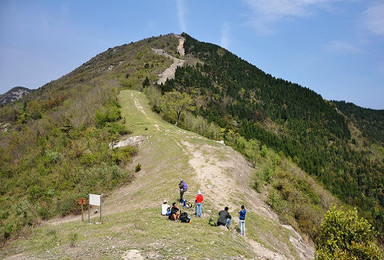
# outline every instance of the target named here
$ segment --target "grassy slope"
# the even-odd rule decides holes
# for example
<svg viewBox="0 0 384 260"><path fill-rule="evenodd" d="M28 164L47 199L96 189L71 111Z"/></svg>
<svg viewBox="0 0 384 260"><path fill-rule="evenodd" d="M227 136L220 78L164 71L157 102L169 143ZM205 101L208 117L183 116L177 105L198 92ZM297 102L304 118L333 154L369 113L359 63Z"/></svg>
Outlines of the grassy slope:
<svg viewBox="0 0 384 260"><path fill-rule="evenodd" d="M122 108L122 114L126 119L128 129L133 131L133 136L145 135L148 139L139 145L139 154L130 167L135 167L138 162L142 165L142 169L131 184L119 188L111 194L107 194L103 209L104 216L102 225L82 223L79 216L68 218L75 221L57 221L47 223L41 227L33 229L27 238L15 241L7 246L0 256L12 259L34 258L43 259L87 259L91 257L95 259L114 259L126 256L133 249L138 250L143 257L168 259L172 257L194 259L209 258L214 259L241 256L248 258L274 256L272 252L280 252L276 256L284 256L290 259L296 259L300 256L289 240L293 233L279 224L274 214L264 205L255 204L251 196L258 196L255 191L251 194L241 194L237 192L248 188L239 180L233 182L237 185L236 192L216 188L220 193L231 194L227 201L214 201L215 193L204 186L204 180L200 180L196 169L191 166L191 152L196 151L205 146L210 148L202 151L208 165L213 157L228 159L229 153L236 153L227 148L192 133L184 131L163 121L148 108L146 97L137 91L123 91L118 98ZM160 205L163 199L168 199L169 203L178 199L177 183L180 178L184 178L189 184L189 190L185 198L192 200L197 189L202 189L207 196L203 208L206 214L202 219L193 217L193 222L189 224L171 222L159 215ZM238 235L234 227L238 228L236 208L230 207L235 220L231 230L211 227L207 224L209 216L216 216L218 210L224 205L239 205L244 202L250 211L247 217L247 238ZM236 174L217 163L222 171L216 178L221 179L227 175ZM138 110L134 100L138 106L143 105L144 113ZM186 142L192 145L192 150L185 146ZM92 223L98 219L95 214ZM193 210L187 210L191 216ZM217 154L210 154L213 150Z"/></svg>

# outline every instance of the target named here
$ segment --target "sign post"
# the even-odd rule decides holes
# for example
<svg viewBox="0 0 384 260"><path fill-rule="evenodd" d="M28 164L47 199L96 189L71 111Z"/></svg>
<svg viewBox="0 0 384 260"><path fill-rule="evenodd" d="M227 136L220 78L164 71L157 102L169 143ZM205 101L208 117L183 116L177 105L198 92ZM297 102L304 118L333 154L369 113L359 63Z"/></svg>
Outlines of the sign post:
<svg viewBox="0 0 384 260"><path fill-rule="evenodd" d="M100 223L102 219L102 194L100 195L93 194L89 194L89 199L88 216L88 224L90 221L90 206L92 205L99 206L100 208Z"/></svg>
<svg viewBox="0 0 384 260"><path fill-rule="evenodd" d="M86 199L84 198L79 198L78 201L79 205L81 205L82 220L83 221L84 221L84 217L83 213L84 214L83 210L83 206L86 205Z"/></svg>

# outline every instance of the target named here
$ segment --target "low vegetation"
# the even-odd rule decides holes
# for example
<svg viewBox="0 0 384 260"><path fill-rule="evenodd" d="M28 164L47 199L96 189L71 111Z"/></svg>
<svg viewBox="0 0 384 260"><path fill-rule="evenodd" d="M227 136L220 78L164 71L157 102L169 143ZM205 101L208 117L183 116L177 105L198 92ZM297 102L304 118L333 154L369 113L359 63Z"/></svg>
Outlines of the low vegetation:
<svg viewBox="0 0 384 260"><path fill-rule="evenodd" d="M95 57L64 77L49 83L20 101L0 107L0 166L0 242L4 242L36 225L41 220L77 212L76 200L90 193L107 193L122 184L131 181L135 174L141 171L141 164L130 166L131 159L138 151L133 147L110 149L109 144L130 133L126 119L122 115L117 93L124 89L134 89L145 92L152 108L170 122L214 140L223 140L246 156L255 169L251 185L279 215L282 222L290 224L314 240L318 242L318 259L337 256L354 259L350 251L376 256L377 250L369 244L354 244L338 251L328 247L325 238L329 235L325 229L333 215L337 221L344 221L344 215L333 209L326 216L322 225L323 216L331 205L339 206L343 203L357 207L359 215L368 220L358 220L356 211L352 212L357 224L369 233L372 229L367 222L377 231L379 241L384 242L384 157L380 119L372 125L370 116L364 117L366 111L350 111L344 105L323 100L320 95L298 85L271 76L216 45L199 42L184 33L187 66L178 68L174 79L159 85L155 83L159 74L172 64L172 59L153 53L152 48L164 50L175 57L179 57L176 48L179 40L175 37L154 37L137 42L109 49ZM82 232L68 233L64 237L55 230L46 230L49 239L44 244L56 243L59 239L74 249L82 240ZM139 231L147 227L135 223L136 239L145 239ZM359 138L351 128L351 122L364 133ZM161 255L173 257L175 253L162 251ZM377 237L369 234L366 241L374 241ZM197 250L192 255L200 258L202 252Z"/></svg>
<svg viewBox="0 0 384 260"><path fill-rule="evenodd" d="M316 246L317 260L335 259L348 260L370 259L371 260L377 259L378 260L383 258L378 247L374 241L377 233L369 222L365 219L358 217L357 209L345 211L337 210L334 206L327 213L321 225L320 235L316 242Z"/></svg>
<svg viewBox="0 0 384 260"><path fill-rule="evenodd" d="M86 196L90 192L107 194L114 188L133 179L135 170L127 166L137 151L132 146L110 150L109 144L130 133L125 126L125 120L121 115L117 95L121 89L134 87L140 89L157 79L157 74L169 66L172 61L154 53L151 48L161 48L174 55L178 42L175 37L154 37L139 42L112 48L90 60L69 74L34 91L20 101L0 107L0 121L2 128L0 134L0 226L0 244L16 236L43 220L51 218L57 215L65 215L78 212L77 198ZM137 165L136 172L141 169Z"/></svg>

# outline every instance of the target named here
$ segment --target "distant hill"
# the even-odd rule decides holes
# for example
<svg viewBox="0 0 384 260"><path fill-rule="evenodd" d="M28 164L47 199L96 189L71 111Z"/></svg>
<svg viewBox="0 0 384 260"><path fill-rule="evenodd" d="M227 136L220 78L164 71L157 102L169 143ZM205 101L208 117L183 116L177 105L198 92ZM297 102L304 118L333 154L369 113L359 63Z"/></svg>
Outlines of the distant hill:
<svg viewBox="0 0 384 260"><path fill-rule="evenodd" d="M29 89L24 87L19 86L13 88L7 92L1 95L0 96L0 105L1 105L13 102L18 100L30 93L32 90Z"/></svg>
<svg viewBox="0 0 384 260"><path fill-rule="evenodd" d="M29 94L32 90L29 89L24 87L14 87L14 88L1 95L0 96L0 105L2 105L16 101Z"/></svg>
<svg viewBox="0 0 384 260"><path fill-rule="evenodd" d="M333 101L336 105L338 109L352 121L355 126L363 132L365 137L372 139L384 145L384 110L378 110L363 108L351 103L343 101Z"/></svg>

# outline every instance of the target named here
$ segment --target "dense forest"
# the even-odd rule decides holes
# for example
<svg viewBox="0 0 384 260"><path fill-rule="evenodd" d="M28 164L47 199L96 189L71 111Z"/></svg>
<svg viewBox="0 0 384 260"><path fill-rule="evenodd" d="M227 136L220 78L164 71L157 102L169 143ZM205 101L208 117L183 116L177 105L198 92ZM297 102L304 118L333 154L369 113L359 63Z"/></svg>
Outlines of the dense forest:
<svg viewBox="0 0 384 260"><path fill-rule="evenodd" d="M384 131L383 133L384 125L384 110L377 110L362 108L357 106L352 103L345 102L341 101L333 101L337 106L338 109L351 120L356 127L363 132L364 137L377 142L381 143L381 145L384 145Z"/></svg>
<svg viewBox="0 0 384 260"><path fill-rule="evenodd" d="M336 109L336 104L325 100L313 91L282 79L278 79L271 76L233 54L218 46L197 41L186 34L182 35L187 39L184 45L187 55L197 58L202 62L197 62L195 66L185 66L177 69L175 79L167 81L161 88L164 93L174 90L187 93L195 99L197 108L194 113L203 117L229 131L234 131L249 140L256 139L265 145L290 158L305 171L314 176L328 189L343 201L351 205L359 207L361 214L372 222L379 231L384 235L384 164L380 157L370 156L372 152L368 149L357 149L351 134L346 117ZM372 137L374 132L384 121L374 115L370 119L377 120L377 128L367 130ZM374 136L379 139L382 132L378 131ZM360 112L361 117L365 116Z"/></svg>

